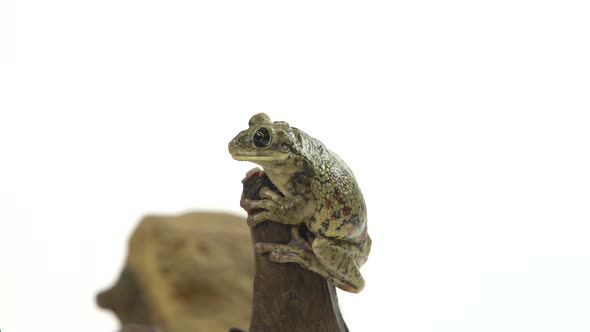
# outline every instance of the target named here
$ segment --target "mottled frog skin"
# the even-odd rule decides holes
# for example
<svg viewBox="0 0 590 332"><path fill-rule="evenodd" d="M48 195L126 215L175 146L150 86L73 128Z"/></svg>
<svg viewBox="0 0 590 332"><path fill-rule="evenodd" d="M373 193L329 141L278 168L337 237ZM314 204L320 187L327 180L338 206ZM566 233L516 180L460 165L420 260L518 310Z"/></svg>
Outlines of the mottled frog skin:
<svg viewBox="0 0 590 332"><path fill-rule="evenodd" d="M260 200L242 200L242 206L248 211L259 210L263 212L248 215L248 223L252 228L259 222L267 220L292 225L292 240L289 244L257 243L256 250L260 253L270 253L269 258L273 261L281 263L292 262L321 275L336 286L348 292L360 292L364 286L364 280L359 269L366 261L371 248L371 240L367 232L366 208L363 197L352 172L343 160L325 147L322 143L296 128L291 127L285 122L272 122L266 114L260 113L250 119L249 128L239 133L229 144L229 151L234 159L253 162L260 165L270 180L283 195L265 187L260 190Z"/></svg>

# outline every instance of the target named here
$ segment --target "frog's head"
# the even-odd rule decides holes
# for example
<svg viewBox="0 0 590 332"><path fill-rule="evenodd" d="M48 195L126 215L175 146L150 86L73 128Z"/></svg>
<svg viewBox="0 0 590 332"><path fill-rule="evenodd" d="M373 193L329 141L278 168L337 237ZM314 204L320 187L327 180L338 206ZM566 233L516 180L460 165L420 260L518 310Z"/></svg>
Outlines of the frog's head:
<svg viewBox="0 0 590 332"><path fill-rule="evenodd" d="M270 118L264 113L260 113L253 116L249 122L249 128L239 133L228 145L229 151L233 158L237 160L254 162L258 164L265 164L279 162L286 160L290 157L293 145L296 140L290 126L285 122L271 122Z"/></svg>

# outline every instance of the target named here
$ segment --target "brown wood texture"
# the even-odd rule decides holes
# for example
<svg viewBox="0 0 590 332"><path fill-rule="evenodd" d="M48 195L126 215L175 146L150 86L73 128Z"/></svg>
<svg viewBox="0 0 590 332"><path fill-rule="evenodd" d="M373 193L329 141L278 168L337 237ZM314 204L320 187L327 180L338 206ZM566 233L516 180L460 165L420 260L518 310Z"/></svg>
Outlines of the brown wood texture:
<svg viewBox="0 0 590 332"><path fill-rule="evenodd" d="M289 332L347 332L348 330L340 312L335 288L322 277L293 263L278 264L270 261L267 254L261 254L255 253L255 271L252 314L249 332L268 332L272 331ZM251 231L253 245L258 242L268 242L286 244L291 240L290 226L268 221L264 221L255 227ZM263 185L276 190L265 174L256 174L244 180L243 197L251 199L259 199L258 192Z"/></svg>

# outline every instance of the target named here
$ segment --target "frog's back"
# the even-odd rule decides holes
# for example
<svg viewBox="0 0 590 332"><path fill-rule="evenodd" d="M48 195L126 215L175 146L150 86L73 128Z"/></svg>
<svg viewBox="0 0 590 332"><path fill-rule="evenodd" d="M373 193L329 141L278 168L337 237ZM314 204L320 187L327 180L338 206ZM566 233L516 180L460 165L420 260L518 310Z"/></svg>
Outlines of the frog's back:
<svg viewBox="0 0 590 332"><path fill-rule="evenodd" d="M303 132L298 131L303 143L302 155L309 161L313 176L310 182L311 191L317 200L318 206L314 218L311 222L310 229L327 237L362 242L366 236L366 207L362 193L351 170L341 158L324 146L321 142Z"/></svg>

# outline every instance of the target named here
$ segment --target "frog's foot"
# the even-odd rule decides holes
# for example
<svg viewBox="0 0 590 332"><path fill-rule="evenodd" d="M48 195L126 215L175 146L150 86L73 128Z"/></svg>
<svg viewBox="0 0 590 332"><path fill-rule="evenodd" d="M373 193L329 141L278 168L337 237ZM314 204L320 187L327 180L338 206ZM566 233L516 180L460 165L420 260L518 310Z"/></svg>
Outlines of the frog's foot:
<svg viewBox="0 0 590 332"><path fill-rule="evenodd" d="M297 196L286 198L267 187L261 187L259 194L262 199L256 200L242 199L241 205L249 214L248 219L248 225L252 227L265 220L277 222L290 225L295 225L300 223L314 213L315 209L315 203L302 196ZM250 213L256 210L263 210L255 214Z"/></svg>
<svg viewBox="0 0 590 332"><path fill-rule="evenodd" d="M241 207L245 209L249 213L257 209L261 209L269 211L277 211L280 209L280 205L284 202L284 198L267 187L262 187L259 192L260 199L251 199L243 197L240 202ZM252 172L263 171L258 168L255 168L248 173L246 179L248 178L248 174Z"/></svg>
<svg viewBox="0 0 590 332"><path fill-rule="evenodd" d="M265 253L269 252L269 259L274 262L279 263L297 263L302 267L318 274L337 287L349 292L359 292L362 286L360 288L345 280L325 267L312 252L309 252L304 249L297 246L271 243L258 242L255 246L257 253Z"/></svg>
<svg viewBox="0 0 590 332"><path fill-rule="evenodd" d="M280 208L276 203L270 200L266 199L255 200L244 198L242 198L240 202L241 207L248 212L247 223L250 227L254 227L260 222L269 220L272 221L279 221L279 218L272 211L278 211ZM257 210L260 212L253 212Z"/></svg>
<svg viewBox="0 0 590 332"><path fill-rule="evenodd" d="M296 195L287 198L267 187L262 187L259 192L260 197L274 203L275 204L269 204L270 210L276 217L274 220L285 224L289 224L293 225L301 223L303 220L313 216L317 208L317 203L315 200L303 195Z"/></svg>
<svg viewBox="0 0 590 332"><path fill-rule="evenodd" d="M274 202L278 205L280 206L285 204L286 200L283 196L277 193L268 187L267 186L263 186L259 191L259 195L262 199L266 199L270 200Z"/></svg>
<svg viewBox="0 0 590 332"><path fill-rule="evenodd" d="M311 266L319 265L319 263L315 256L310 252L298 246L293 245L258 242L255 246L256 252L260 254L265 253L269 253L269 259L274 262L279 263L296 263L307 269Z"/></svg>

